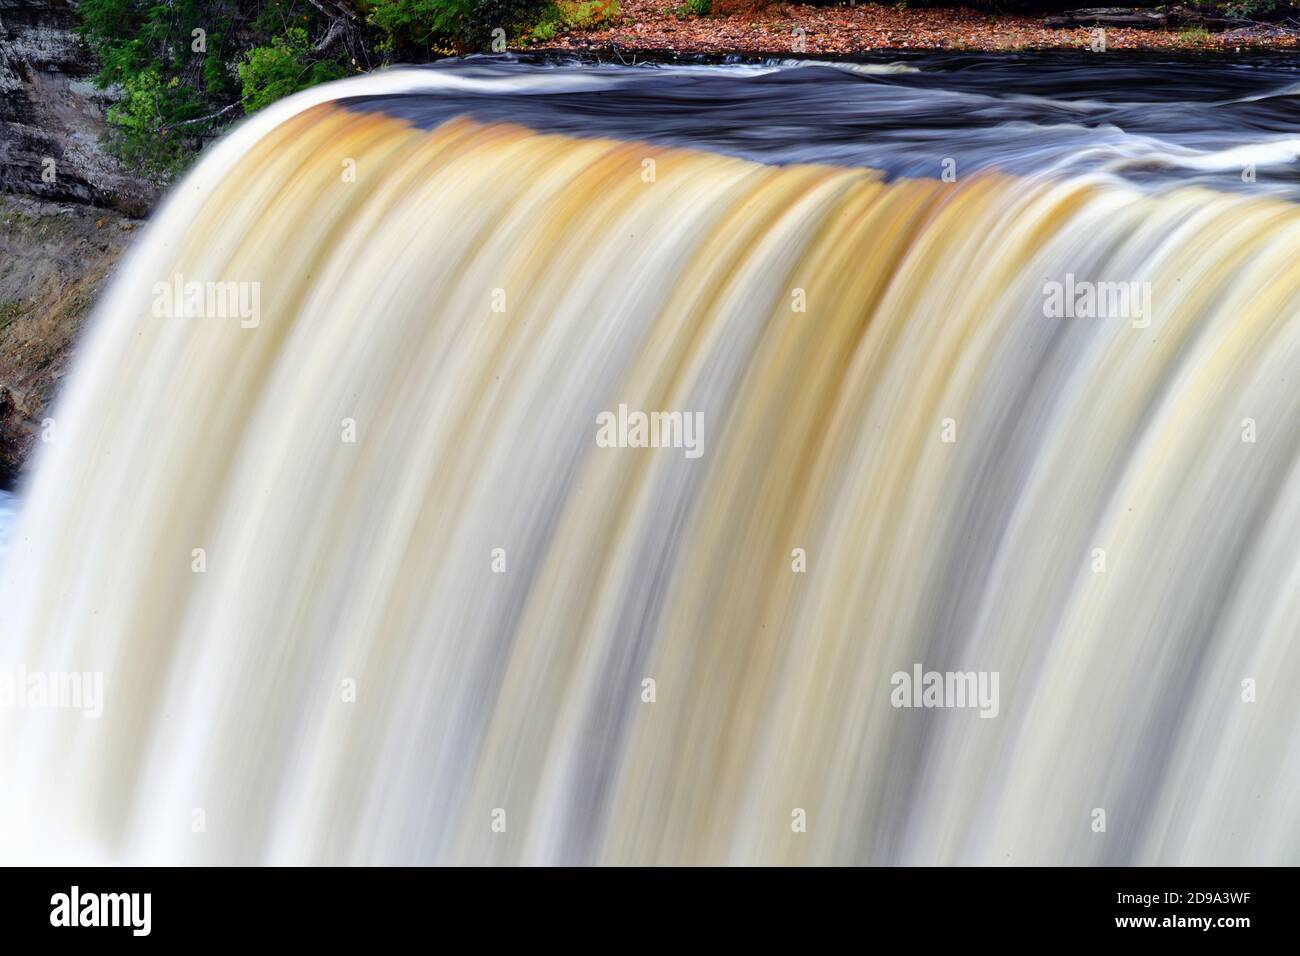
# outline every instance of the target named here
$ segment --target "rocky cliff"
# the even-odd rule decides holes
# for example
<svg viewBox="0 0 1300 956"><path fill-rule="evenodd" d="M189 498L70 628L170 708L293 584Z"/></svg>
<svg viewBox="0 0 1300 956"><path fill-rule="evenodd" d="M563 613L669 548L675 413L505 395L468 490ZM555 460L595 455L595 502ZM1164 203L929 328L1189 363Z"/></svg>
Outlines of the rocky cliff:
<svg viewBox="0 0 1300 956"><path fill-rule="evenodd" d="M75 3L58 0L0 0L0 486L13 482L38 439L90 306L142 217L158 198L156 186L120 165L104 148L105 114L114 96L90 83L97 65L76 32Z"/></svg>
<svg viewBox="0 0 1300 956"><path fill-rule="evenodd" d="M52 0L0 0L0 191L26 194L46 200L116 208L134 216L144 213L156 197L155 188L117 163L102 147L105 114L114 94L95 88L90 79L97 70L89 51L76 32L75 3Z"/></svg>

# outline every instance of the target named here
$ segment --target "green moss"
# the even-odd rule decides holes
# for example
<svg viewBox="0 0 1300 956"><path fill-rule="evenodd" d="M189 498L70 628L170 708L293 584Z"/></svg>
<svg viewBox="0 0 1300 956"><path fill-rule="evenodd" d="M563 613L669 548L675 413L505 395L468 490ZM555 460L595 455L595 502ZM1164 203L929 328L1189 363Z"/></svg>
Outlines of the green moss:
<svg viewBox="0 0 1300 956"><path fill-rule="evenodd" d="M12 323L24 315L25 311L23 304L16 300L7 300L5 301L0 301L0 332L3 332Z"/></svg>

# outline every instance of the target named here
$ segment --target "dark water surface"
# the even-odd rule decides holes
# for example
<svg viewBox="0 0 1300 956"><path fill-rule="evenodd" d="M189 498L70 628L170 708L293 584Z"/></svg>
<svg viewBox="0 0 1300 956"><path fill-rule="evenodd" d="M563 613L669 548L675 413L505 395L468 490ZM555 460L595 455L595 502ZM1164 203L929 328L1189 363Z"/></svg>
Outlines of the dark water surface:
<svg viewBox="0 0 1300 956"><path fill-rule="evenodd" d="M1300 66L1277 57L1246 61L1220 58L1179 59L1060 53L1048 55L915 55L859 63L774 60L711 65L684 63L626 65L551 57L480 56L438 62L425 68L448 77L446 92L354 98L344 101L353 108L381 110L429 128L457 115L523 123L541 131L628 138L704 148L771 163L815 162L870 166L893 176L940 177L949 159L959 175L994 166L1014 173L1101 174L1144 186L1164 187L1200 183L1231 189L1300 194Z"/></svg>

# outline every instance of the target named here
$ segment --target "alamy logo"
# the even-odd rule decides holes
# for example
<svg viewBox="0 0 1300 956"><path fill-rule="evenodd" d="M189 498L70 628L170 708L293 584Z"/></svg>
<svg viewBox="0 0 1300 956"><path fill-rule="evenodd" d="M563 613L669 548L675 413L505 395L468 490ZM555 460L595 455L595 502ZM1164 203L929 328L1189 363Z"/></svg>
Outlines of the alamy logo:
<svg viewBox="0 0 1300 956"><path fill-rule="evenodd" d="M687 459L698 459L702 454L703 412L656 412L629 411L627 404L619 404L617 412L603 411L596 416L597 431L596 442L600 448L682 448Z"/></svg>
<svg viewBox="0 0 1300 956"><path fill-rule="evenodd" d="M21 665L16 672L0 672L0 707L22 709L81 709L85 718L98 719L103 714L103 672L59 672L29 671Z"/></svg>
<svg viewBox="0 0 1300 956"><path fill-rule="evenodd" d="M154 297L152 312L156 318L208 318L239 319L242 328L256 328L260 323L260 283L255 281L186 281L184 275L177 273L170 282L164 281L155 283L152 290Z"/></svg>
<svg viewBox="0 0 1300 956"><path fill-rule="evenodd" d="M980 708L980 718L995 718L999 711L999 672L953 672L923 671L922 664L913 664L912 672L895 672L891 677L891 705L896 708Z"/></svg>
<svg viewBox="0 0 1300 956"><path fill-rule="evenodd" d="M57 927L131 927L134 936L148 936L151 931L151 893L81 893L78 886L74 885L69 893L58 893L51 897L50 925Z"/></svg>
<svg viewBox="0 0 1300 956"><path fill-rule="evenodd" d="M1119 281L1097 282L1077 280L1073 273L1067 273L1064 282L1050 281L1044 285L1043 315L1050 318L1122 318L1132 320L1134 328L1146 328L1151 318L1151 283L1147 281Z"/></svg>

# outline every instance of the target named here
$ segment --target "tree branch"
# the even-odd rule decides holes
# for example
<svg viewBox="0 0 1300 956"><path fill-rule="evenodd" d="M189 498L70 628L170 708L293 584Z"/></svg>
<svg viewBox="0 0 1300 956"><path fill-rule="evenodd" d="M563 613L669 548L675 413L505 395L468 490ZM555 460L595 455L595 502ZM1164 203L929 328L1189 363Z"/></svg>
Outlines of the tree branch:
<svg viewBox="0 0 1300 956"><path fill-rule="evenodd" d="M314 47L316 53L324 53L338 43L349 31L349 25L342 19L334 19L331 24L326 34Z"/></svg>
<svg viewBox="0 0 1300 956"><path fill-rule="evenodd" d="M211 121L222 117L236 109L240 108L242 104L239 102L235 102L216 112L204 116L186 120L160 127L159 132L164 133L176 129Z"/></svg>

